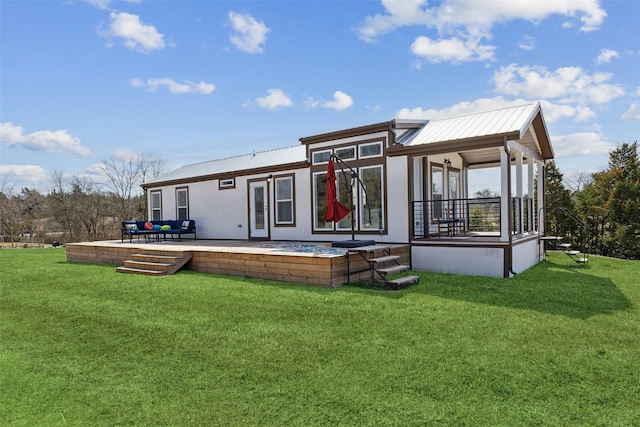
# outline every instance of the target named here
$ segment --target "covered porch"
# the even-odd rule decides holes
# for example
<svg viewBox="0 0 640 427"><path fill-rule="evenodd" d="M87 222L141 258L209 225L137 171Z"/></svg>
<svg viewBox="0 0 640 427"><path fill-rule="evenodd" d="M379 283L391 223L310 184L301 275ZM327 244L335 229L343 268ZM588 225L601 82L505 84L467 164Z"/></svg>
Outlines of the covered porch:
<svg viewBox="0 0 640 427"><path fill-rule="evenodd" d="M390 151L394 154L407 154L410 171L410 238L412 246L412 261L415 269L433 271L508 277L534 265L542 259L544 247L538 244L538 236L545 231L539 213L544 211L544 161L554 157L539 103L430 122L422 128L405 136L399 142L400 146ZM477 186L473 180L473 171L493 169L497 178L497 190L487 197L481 197L469 190Z"/></svg>

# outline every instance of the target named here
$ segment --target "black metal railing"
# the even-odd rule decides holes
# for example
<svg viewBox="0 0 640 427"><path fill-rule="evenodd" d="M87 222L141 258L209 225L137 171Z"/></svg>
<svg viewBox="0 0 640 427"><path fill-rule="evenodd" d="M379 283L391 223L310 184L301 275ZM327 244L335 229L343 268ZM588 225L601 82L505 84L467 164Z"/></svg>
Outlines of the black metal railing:
<svg viewBox="0 0 640 427"><path fill-rule="evenodd" d="M448 199L421 201L414 201L412 205L413 231L413 238L419 238L440 237L442 233L438 226L444 221L450 220L454 226L449 227L447 234L452 235L471 233L478 235L494 235L501 232L501 197L491 197L489 198L454 199ZM536 222L536 212L533 199L528 197L520 198L515 197L511 199L512 207L512 222L513 226L511 231L514 235L534 231Z"/></svg>

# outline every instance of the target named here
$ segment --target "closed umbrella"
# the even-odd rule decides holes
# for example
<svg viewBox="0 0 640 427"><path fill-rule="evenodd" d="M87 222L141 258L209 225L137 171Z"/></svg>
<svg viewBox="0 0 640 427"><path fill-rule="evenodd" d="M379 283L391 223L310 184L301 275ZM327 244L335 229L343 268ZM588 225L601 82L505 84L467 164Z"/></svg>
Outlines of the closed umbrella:
<svg viewBox="0 0 640 427"><path fill-rule="evenodd" d="M325 221L336 222L340 220L350 213L351 209L347 208L337 200L336 187L336 179L337 181L333 159L330 159L328 164L326 190L326 211L324 217Z"/></svg>

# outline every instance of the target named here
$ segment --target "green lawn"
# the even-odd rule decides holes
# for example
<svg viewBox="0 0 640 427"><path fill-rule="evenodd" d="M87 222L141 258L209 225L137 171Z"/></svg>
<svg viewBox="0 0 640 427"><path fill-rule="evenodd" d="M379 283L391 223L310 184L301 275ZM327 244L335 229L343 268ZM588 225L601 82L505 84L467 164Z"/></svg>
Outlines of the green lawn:
<svg viewBox="0 0 640 427"><path fill-rule="evenodd" d="M163 278L118 274L113 266L66 263L64 249L1 249L0 254L0 424L32 426L195 425L217 426L262 425L427 426L431 425L474 426L562 425L627 426L640 424L640 262L591 257L588 268L580 267L563 254L551 253L548 260L510 280L422 273L420 285L398 292L378 291L352 285L333 290L241 278L216 276L185 271Z"/></svg>

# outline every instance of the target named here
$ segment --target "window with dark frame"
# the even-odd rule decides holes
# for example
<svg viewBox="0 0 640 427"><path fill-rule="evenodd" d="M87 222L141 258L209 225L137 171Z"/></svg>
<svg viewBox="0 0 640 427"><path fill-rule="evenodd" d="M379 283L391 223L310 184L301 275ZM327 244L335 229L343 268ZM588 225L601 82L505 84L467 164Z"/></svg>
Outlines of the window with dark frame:
<svg viewBox="0 0 640 427"><path fill-rule="evenodd" d="M161 190L156 190L150 192L151 221L158 221L162 219L161 195Z"/></svg>
<svg viewBox="0 0 640 427"><path fill-rule="evenodd" d="M177 220L184 220L189 219L188 198L188 188L176 188L176 198Z"/></svg>
<svg viewBox="0 0 640 427"><path fill-rule="evenodd" d="M290 225L294 224L294 197L293 176L285 176L283 177L276 177L274 181L275 183L276 225Z"/></svg>

